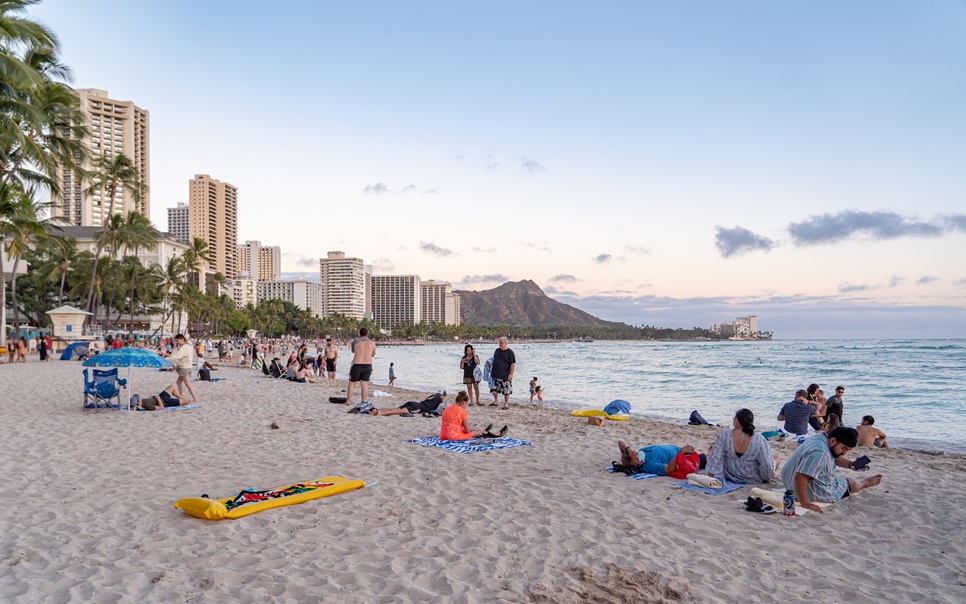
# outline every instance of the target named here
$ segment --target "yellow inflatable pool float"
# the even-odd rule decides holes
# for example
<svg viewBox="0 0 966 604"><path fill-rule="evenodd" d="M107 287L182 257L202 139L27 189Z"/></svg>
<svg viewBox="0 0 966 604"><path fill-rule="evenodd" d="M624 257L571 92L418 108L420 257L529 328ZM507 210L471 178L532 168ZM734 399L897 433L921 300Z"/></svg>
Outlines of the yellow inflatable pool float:
<svg viewBox="0 0 966 604"><path fill-rule="evenodd" d="M190 515L198 518L215 520L240 518L268 509L298 504L311 500L330 496L365 487L365 482L338 476L332 476L299 483L264 491L249 489L244 490L232 497L215 500L205 497L191 497L178 500L174 505L174 509L181 509Z"/></svg>
<svg viewBox="0 0 966 604"><path fill-rule="evenodd" d="M631 418L626 414L614 414L610 415L599 409L587 409L585 410L574 410L571 415L577 417L589 417L593 416L602 417L609 420L616 421L625 421Z"/></svg>

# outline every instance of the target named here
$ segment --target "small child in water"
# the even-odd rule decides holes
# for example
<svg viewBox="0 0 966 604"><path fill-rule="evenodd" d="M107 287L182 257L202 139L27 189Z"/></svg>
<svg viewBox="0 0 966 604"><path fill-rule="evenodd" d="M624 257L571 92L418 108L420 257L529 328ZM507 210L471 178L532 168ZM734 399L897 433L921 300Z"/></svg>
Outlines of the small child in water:
<svg viewBox="0 0 966 604"><path fill-rule="evenodd" d="M390 363L389 374L389 381L388 386L392 387L394 386L394 382L396 378L394 370L394 363Z"/></svg>
<svg viewBox="0 0 966 604"><path fill-rule="evenodd" d="M538 399L538 400L541 404L543 401L543 390L542 386L537 386L535 390L536 390L536 395ZM531 403L532 401L532 396L531 398Z"/></svg>
<svg viewBox="0 0 966 604"><path fill-rule="evenodd" d="M533 399L539 389L537 386L538 379L535 375L529 383L530 403L533 403Z"/></svg>

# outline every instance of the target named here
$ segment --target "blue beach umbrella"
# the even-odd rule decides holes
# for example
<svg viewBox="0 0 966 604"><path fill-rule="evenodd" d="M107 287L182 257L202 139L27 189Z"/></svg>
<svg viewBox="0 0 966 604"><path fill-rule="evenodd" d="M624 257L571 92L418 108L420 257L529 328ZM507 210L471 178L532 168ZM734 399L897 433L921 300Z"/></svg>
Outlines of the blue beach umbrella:
<svg viewBox="0 0 966 604"><path fill-rule="evenodd" d="M131 390L130 367L160 369L173 367L170 362L156 353L148 350L136 348L122 348L101 353L89 358L83 363L84 367L120 368L121 367L128 367L128 389Z"/></svg>

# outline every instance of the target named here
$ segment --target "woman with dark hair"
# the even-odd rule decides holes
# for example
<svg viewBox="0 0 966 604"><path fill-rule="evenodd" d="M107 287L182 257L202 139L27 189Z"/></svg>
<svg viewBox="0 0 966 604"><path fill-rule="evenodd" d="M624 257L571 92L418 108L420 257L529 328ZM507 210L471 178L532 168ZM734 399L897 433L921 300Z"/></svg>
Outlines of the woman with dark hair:
<svg viewBox="0 0 966 604"><path fill-rule="evenodd" d="M822 391L817 383L811 383L806 390L807 394L807 401L815 404L815 410L811 415L809 419L809 425L817 432L822 432L822 422L819 420L824 416L825 412L824 404L819 397L822 396Z"/></svg>
<svg viewBox="0 0 966 604"><path fill-rule="evenodd" d="M460 363L460 367L463 371L463 383L465 384L468 393L469 401L478 406L482 406L480 399L480 391L479 384L474 374L476 367L480 365L480 359L476 354L473 346L467 343L464 348L464 355L461 359ZM474 400L474 391L475 393L475 403Z"/></svg>
<svg viewBox="0 0 966 604"><path fill-rule="evenodd" d="M776 468L779 462L778 456L773 454L767 441L760 433L756 433L753 413L747 409L739 409L733 420L733 429L721 432L709 453L707 468L709 476L724 476L728 481L753 483L768 482L774 479Z"/></svg>

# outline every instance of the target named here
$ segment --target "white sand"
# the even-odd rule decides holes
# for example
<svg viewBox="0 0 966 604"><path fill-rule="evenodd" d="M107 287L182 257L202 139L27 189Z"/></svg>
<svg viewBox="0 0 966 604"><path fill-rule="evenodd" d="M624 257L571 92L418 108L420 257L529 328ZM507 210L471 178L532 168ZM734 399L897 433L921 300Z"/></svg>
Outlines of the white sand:
<svg viewBox="0 0 966 604"><path fill-rule="evenodd" d="M225 367L214 374L228 381L196 384L204 409L153 413L81 410L81 364L56 361L42 365L34 360L23 366L0 365L3 399L0 414L0 602L226 601L451 602L823 601L966 601L965 459L894 451L868 450L875 470L886 474L882 485L817 514L795 519L747 513L738 503L751 488L717 497L682 490L667 478L639 481L602 471L617 455L616 440L623 437L636 446L664 442L691 443L706 451L719 429L666 425L637 419L593 427L560 411L515 407L507 412L470 407L473 422L510 424L510 436L531 440L535 446L466 455L406 443L409 438L439 434L439 419L355 416L325 401L335 388L273 381L249 370ZM268 488L336 474L380 483L374 487L234 520L198 520L171 508L177 498L200 495L229 496L246 487ZM152 395L174 380L171 374L134 369L136 392ZM419 396L394 388L395 398L373 399L379 407L395 406ZM785 459L794 446L782 444L776 448Z"/></svg>

